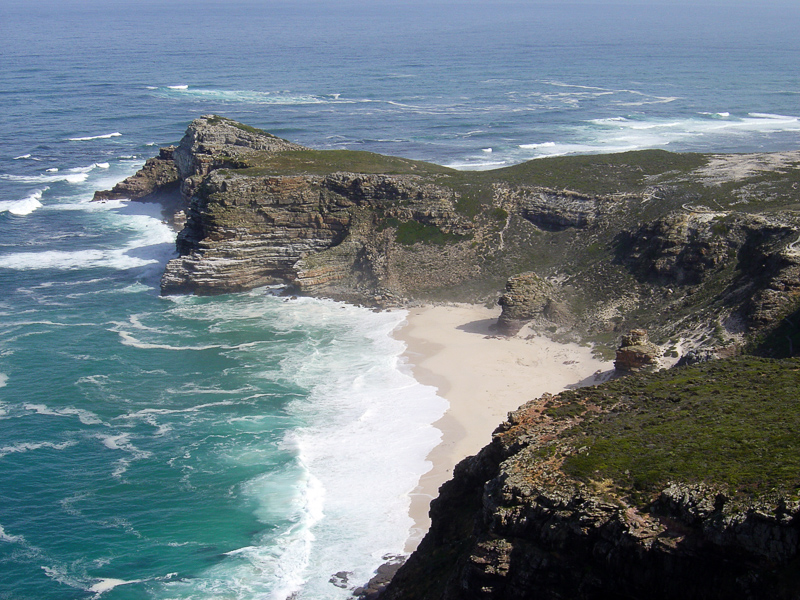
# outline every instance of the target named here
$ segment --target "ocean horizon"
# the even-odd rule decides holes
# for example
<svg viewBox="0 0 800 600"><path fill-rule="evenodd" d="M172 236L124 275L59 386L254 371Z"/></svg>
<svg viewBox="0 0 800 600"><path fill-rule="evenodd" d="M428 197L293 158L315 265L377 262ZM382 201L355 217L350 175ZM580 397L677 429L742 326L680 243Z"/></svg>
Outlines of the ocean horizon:
<svg viewBox="0 0 800 600"><path fill-rule="evenodd" d="M368 580L379 565L402 553L410 531L409 495L430 465L425 458L442 436L433 425L448 408L435 389L415 381L394 333L405 321L404 310L378 312L326 299L283 298L276 287L210 297L159 296L159 280L166 261L175 256L175 234L156 205L122 201L92 202L93 195L136 172L162 146L178 142L194 117L217 113L313 148L363 150L423 160L461 169L491 169L547 157L659 148L679 152L775 152L800 148L800 79L798 73L800 6L786 2L759 3L589 2L373 2L360 1L104 2L88 0L20 2L0 0L0 34L5 42L0 72L0 600L343 599Z"/></svg>

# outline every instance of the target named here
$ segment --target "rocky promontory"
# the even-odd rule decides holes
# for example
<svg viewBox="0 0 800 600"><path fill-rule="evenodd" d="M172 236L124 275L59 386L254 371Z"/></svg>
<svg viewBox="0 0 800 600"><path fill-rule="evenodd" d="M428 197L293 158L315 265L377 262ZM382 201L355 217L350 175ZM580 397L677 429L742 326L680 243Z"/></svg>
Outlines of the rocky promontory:
<svg viewBox="0 0 800 600"><path fill-rule="evenodd" d="M168 264L162 282L162 293L221 294L272 284L285 286L298 293L337 298L366 304L393 305L409 299L501 302L500 330L511 334L530 321L554 334L613 345L623 332L644 327L669 356L707 348L740 346L771 329L800 305L800 221L797 210L800 154L744 155L675 154L657 150L605 155L542 159L494 171L463 172L420 161L342 150L317 151L222 117L212 115L193 120L182 140L147 162L140 172L96 198L160 199L179 213L178 257Z"/></svg>
<svg viewBox="0 0 800 600"><path fill-rule="evenodd" d="M495 431L491 445L459 464L452 480L443 485L431 508L432 529L380 598L387 600L532 600L629 598L652 599L795 599L799 597L800 507L796 430L800 423L800 359L778 361L746 357L634 377L533 400L515 412ZM755 382L769 381L769 393Z"/></svg>

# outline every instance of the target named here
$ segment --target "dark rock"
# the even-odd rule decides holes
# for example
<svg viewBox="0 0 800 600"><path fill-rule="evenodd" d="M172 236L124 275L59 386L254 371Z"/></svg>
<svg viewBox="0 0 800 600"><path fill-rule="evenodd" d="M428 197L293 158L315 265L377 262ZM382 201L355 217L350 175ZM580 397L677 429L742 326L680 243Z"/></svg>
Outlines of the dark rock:
<svg viewBox="0 0 800 600"><path fill-rule="evenodd" d="M562 231L569 228L585 229L595 225L611 203L609 199L572 192L567 190L559 191L530 186L517 186L513 187L497 186L495 193L506 201L520 207L522 217L542 230L553 232Z"/></svg>
<svg viewBox="0 0 800 600"><path fill-rule="evenodd" d="M174 203L178 198L180 180L177 168L173 159L175 147L161 148L159 157L148 159L145 164L137 173L114 186L111 190L94 192L94 201L113 199L125 199L149 202L163 202L171 199Z"/></svg>
<svg viewBox="0 0 800 600"><path fill-rule="evenodd" d="M677 367L681 366L692 365L717 359L718 358L715 350L708 348L700 348L696 349L692 349L686 352L677 362L675 366Z"/></svg>
<svg viewBox="0 0 800 600"><path fill-rule="evenodd" d="M356 588L353 592L353 596L362 600L375 600L381 597L385 589L389 584L397 572L402 566L406 560L406 556L392 555L388 555L383 557L386 562L381 565L377 570L375 575L365 586Z"/></svg>

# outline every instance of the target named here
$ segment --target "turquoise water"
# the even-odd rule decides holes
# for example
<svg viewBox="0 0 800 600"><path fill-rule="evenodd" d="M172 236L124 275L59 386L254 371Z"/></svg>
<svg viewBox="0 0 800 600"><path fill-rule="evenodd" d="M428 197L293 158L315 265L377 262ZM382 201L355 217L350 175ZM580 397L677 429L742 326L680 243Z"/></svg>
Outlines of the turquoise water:
<svg viewBox="0 0 800 600"><path fill-rule="evenodd" d="M372 150L467 168L488 168L551 155L657 147L676 150L743 151L796 149L800 140L799 7L790 3L741 6L607 4L350 2L103 2L96 0L22 3L0 0L0 340L0 599L224 599L346 598L388 555L401 553L409 532L408 499L440 434L431 425L447 407L445 401L410 377L391 332L405 319L403 311L378 313L326 300L284 300L268 289L213 298L158 297L158 281L164 264L174 253L174 235L153 205L91 202L92 195L135 172L162 145L177 142L191 118L217 112L313 147ZM343 588L329 582L339 572L352 573Z"/></svg>

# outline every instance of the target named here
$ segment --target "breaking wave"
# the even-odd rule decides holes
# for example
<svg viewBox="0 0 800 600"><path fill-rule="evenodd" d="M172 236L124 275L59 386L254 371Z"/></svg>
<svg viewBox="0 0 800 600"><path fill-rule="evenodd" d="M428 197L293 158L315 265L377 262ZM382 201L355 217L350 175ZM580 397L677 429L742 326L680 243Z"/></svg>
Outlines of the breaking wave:
<svg viewBox="0 0 800 600"><path fill-rule="evenodd" d="M19 216L26 216L42 206L41 200L43 193L47 188L43 190L37 190L25 198L17 201L0 201L0 213L5 212Z"/></svg>
<svg viewBox="0 0 800 600"><path fill-rule="evenodd" d="M108 139L122 136L122 133L118 132L114 132L112 133L93 136L79 137L67 138L68 141L87 141L103 139Z"/></svg>

